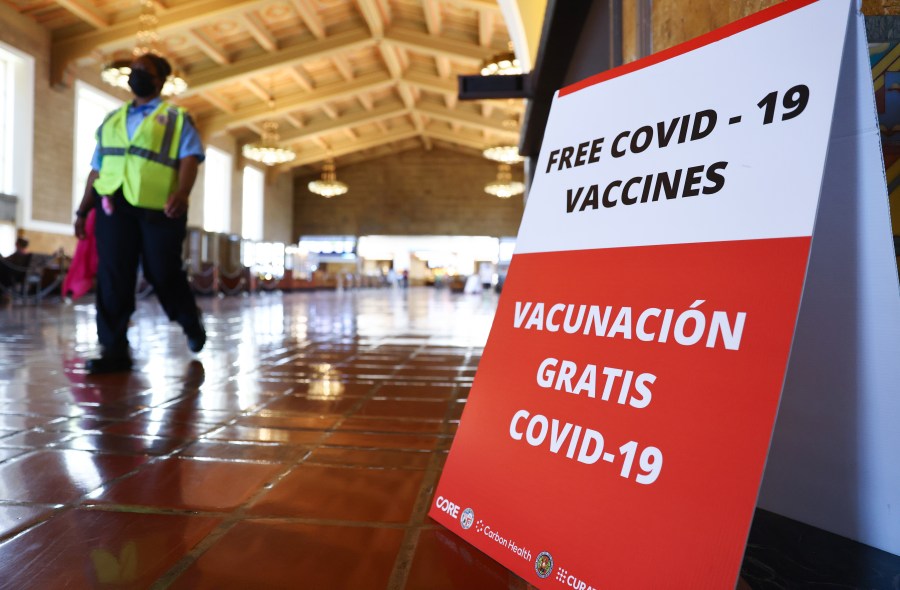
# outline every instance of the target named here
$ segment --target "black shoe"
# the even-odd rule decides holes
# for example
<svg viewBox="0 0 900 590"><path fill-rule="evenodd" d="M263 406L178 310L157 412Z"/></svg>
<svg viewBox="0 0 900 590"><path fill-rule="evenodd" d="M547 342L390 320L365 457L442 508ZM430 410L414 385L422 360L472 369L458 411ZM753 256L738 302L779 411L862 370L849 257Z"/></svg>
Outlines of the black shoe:
<svg viewBox="0 0 900 590"><path fill-rule="evenodd" d="M195 329L186 332L188 348L194 353L199 353L203 348L206 342L207 337L205 329L202 322L201 312L198 307L197 314L197 325Z"/></svg>
<svg viewBox="0 0 900 590"><path fill-rule="evenodd" d="M126 372L131 371L133 364L132 358L125 356L115 357L107 356L101 356L101 357L90 359L85 362L85 368L89 374L95 375L100 374Z"/></svg>

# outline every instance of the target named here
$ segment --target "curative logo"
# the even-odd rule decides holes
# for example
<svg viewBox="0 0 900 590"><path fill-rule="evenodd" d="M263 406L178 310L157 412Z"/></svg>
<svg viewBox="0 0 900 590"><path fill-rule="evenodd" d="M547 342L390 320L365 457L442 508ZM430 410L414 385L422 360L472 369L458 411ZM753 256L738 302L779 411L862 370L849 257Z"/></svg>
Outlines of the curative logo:
<svg viewBox="0 0 900 590"><path fill-rule="evenodd" d="M551 555L547 551L539 553L535 561L535 570L538 577L544 579L551 575L553 568L553 560Z"/></svg>
<svg viewBox="0 0 900 590"><path fill-rule="evenodd" d="M482 533L485 527L483 519L479 519L475 525L476 533Z"/></svg>
<svg viewBox="0 0 900 590"><path fill-rule="evenodd" d="M568 570L558 565L555 577L556 581L566 586L575 590L597 590L596 588L574 575Z"/></svg>
<svg viewBox="0 0 900 590"><path fill-rule="evenodd" d="M468 530L473 525L474 521L474 511L470 508L466 508L463 512L460 518L460 522L461 526L464 530Z"/></svg>

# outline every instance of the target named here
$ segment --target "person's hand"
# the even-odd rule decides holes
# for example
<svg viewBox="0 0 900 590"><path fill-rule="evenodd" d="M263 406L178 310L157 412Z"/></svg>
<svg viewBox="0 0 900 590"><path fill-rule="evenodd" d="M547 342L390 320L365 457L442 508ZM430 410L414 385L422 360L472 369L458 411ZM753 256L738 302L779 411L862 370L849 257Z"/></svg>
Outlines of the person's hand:
<svg viewBox="0 0 900 590"><path fill-rule="evenodd" d="M164 210L165 215L170 218L177 218L186 214L188 209L188 195L177 191L170 195L165 207Z"/></svg>
<svg viewBox="0 0 900 590"><path fill-rule="evenodd" d="M86 219L82 217L76 217L74 224L74 231L75 235L79 240L83 240L87 237L86 232Z"/></svg>

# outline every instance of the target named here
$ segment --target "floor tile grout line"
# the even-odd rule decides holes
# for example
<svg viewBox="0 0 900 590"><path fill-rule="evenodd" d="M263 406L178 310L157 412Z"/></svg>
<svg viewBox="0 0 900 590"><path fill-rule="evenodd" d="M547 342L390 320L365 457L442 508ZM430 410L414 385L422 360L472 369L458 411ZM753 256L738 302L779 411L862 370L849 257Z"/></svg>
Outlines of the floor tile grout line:
<svg viewBox="0 0 900 590"><path fill-rule="evenodd" d="M180 445L175 447L167 453L159 455L131 454L119 454L104 452L100 450L73 449L55 446L59 443L55 443L42 449L33 449L28 453L35 453L47 450L85 452L94 455L129 457L149 457L147 460L129 471L107 481L67 502L60 503L60 510L52 513L45 519L35 523L20 533L25 533L56 517L66 509L78 509L86 505L86 501L100 490L107 489L120 482L135 475L144 469L166 459L175 457L181 448L187 445ZM0 535L0 544L12 540Z"/></svg>
<svg viewBox="0 0 900 590"><path fill-rule="evenodd" d="M401 543L387 586L387 590L403 590L407 584L421 533L421 527L424 522L434 489L442 471L441 466L441 455L448 442L442 439L435 448L431 457L409 520L410 526L407 530ZM450 422L453 412L452 404L448 402L444 417L444 423Z"/></svg>
<svg viewBox="0 0 900 590"><path fill-rule="evenodd" d="M366 384L365 389L368 393L362 400L354 403L357 415L362 405L377 396L389 382L403 382L409 385L425 388L429 388L445 383L443 376L432 379L427 378L415 379L415 374L400 374L407 370L415 373L416 366L427 374L430 369L448 368L443 365L449 364L445 358L440 366L427 367L428 355L436 357L443 354L449 358L455 350L465 350L445 341L452 340L449 336L443 335L439 338L440 342L436 342L431 345L419 345L413 353L406 357L411 349L407 344L413 339L402 335L374 337L370 336L366 337L355 336L349 332L338 330L340 332L325 339L318 337L313 337L304 340L302 346L306 349L314 351L310 354L330 354L345 353L357 344L357 355L371 355L380 359L385 358L389 355L397 355L397 358L406 358L405 362L395 362L392 376L387 378L383 381L377 379ZM439 451L446 448L453 436L451 423L450 428L443 428L443 433L425 433L407 432L395 433L416 436L426 436L434 441L431 449L422 449L421 452L427 452L432 456L428 460L430 466L426 467L426 471L440 472L440 461L433 458L442 456ZM270 346L255 357L260 361L257 370L261 373L265 371L266 366L290 355L292 350L297 350L298 339L293 339L290 345L278 348ZM183 453L185 448L194 445L203 440L212 440L197 436L187 438L184 445L175 447L164 454L150 459L147 464L170 457L189 457ZM322 448L329 448L324 444L319 444L307 449L297 451L302 455L290 462L296 465L303 464L315 465L320 463L311 460L312 453ZM456 398L432 400L441 403L445 403L447 409L456 408L458 404L452 403ZM413 527L416 531L436 529L441 528L434 525L421 524ZM307 380L273 379L265 381L275 383L302 382ZM455 379L456 385L450 386L456 390L465 390L467 384ZM404 529L412 525L390 525L377 523L371 526L380 526ZM355 465L351 468L393 468L388 466ZM252 409L248 408L238 415L247 414L251 415L255 411L259 411L260 406L256 406ZM341 428L346 425L346 420L355 413L351 411L347 411L341 424ZM460 376L466 369L462 364L453 371ZM222 325L226 337L233 332L229 326ZM184 395L177 399L167 400L172 403L191 397ZM469 344L465 359L472 355L472 348ZM337 431L338 425L334 424L329 430L332 434ZM233 416L229 423L234 424L241 420ZM100 453L108 451L101 448L90 451ZM78 508L90 508L97 505L82 505ZM446 348L446 350L428 350L435 347ZM269 464L283 465L281 461L274 461ZM231 378L228 383L236 382L240 384L239 380ZM386 449L391 450L411 451L414 449ZM419 420L411 417L405 417L407 421ZM344 465L324 465L331 467L344 467ZM344 445L339 445L334 448L348 448ZM223 425L219 422L211 430ZM416 328L410 328L410 332L417 332ZM129 511L135 507L127 507L123 508ZM325 524L341 524L339 521ZM231 372L232 367L226 367L227 371ZM423 491L420 483L419 495ZM350 365L352 371L352 363L348 362L344 364ZM372 448L385 450L380 446ZM281 392L281 397L289 393ZM138 413L147 411L146 407ZM271 403L273 399L269 399L266 403ZM425 362L415 363L420 359ZM380 374L379 369L373 372ZM210 461L216 457L209 457ZM440 424L445 425L444 420ZM200 459L204 457L195 457Z"/></svg>
<svg viewBox="0 0 900 590"><path fill-rule="evenodd" d="M167 571L159 577L151 587L151 590L164 590L173 584L185 572L207 551L213 546L235 526L245 519L247 509L272 489L298 466L304 463L317 449L322 447L324 440L341 426L346 419L373 397L382 384L374 383L367 395L361 397L349 408L342 415L331 427L323 431L319 438L319 442L313 445L296 459L286 464L285 468L271 480L248 499L217 527ZM348 360L358 356L358 354L348 355ZM281 395L282 399L290 394Z"/></svg>

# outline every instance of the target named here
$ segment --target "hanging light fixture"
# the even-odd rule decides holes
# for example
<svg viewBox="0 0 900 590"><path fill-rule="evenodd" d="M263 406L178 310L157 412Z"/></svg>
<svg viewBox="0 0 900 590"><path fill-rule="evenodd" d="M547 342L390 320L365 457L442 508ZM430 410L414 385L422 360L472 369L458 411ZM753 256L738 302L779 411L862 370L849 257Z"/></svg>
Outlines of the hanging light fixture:
<svg viewBox="0 0 900 590"><path fill-rule="evenodd" d="M332 159L328 157L323 166L321 179L312 181L308 185L309 190L313 193L324 197L329 198L347 193L349 189L346 184L336 179L336 175L334 163Z"/></svg>
<svg viewBox="0 0 900 590"><path fill-rule="evenodd" d="M488 159L506 164L513 164L522 162L525 159L519 154L519 150L517 146L508 144L502 144L489 147L483 150L483 156Z"/></svg>
<svg viewBox="0 0 900 590"><path fill-rule="evenodd" d="M272 120L267 120L262 123L262 134L259 142L244 145L242 149L243 156L249 159L269 166L286 163L295 160L296 154L292 149L279 146L278 122Z"/></svg>
<svg viewBox="0 0 900 590"><path fill-rule="evenodd" d="M138 20L138 29L136 45L132 53L134 59L149 52L162 55L158 48L159 42L157 30L158 20L155 7L151 0L140 0L140 14ZM103 81L113 86L130 91L128 81L131 71L131 60L118 59L106 64L101 72L101 77ZM188 86L184 76L175 67L167 78L161 92L163 96L176 96L184 92Z"/></svg>
<svg viewBox="0 0 900 590"><path fill-rule="evenodd" d="M262 122L262 132L259 142L243 145L242 152L245 158L270 166L287 163L295 159L296 153L291 149L279 145L280 137L278 131L278 123L271 118ZM274 111L275 103L272 78L269 78L268 104L270 111Z"/></svg>
<svg viewBox="0 0 900 590"><path fill-rule="evenodd" d="M484 187L485 192L494 196L501 198L509 198L524 192L525 187L522 182L512 180L511 169L510 164L501 163L498 167L498 174L496 180L489 183Z"/></svg>
<svg viewBox="0 0 900 590"><path fill-rule="evenodd" d="M504 52L497 54L484 62L481 71L481 76L504 75L517 75L523 73L518 59L516 59L513 49L512 42L510 41L508 50Z"/></svg>
<svg viewBox="0 0 900 590"><path fill-rule="evenodd" d="M483 156L488 159L502 163L509 164L516 164L524 161L524 157L519 154L518 146L512 144L503 143L491 146L483 150ZM518 121L514 114L502 122L502 126L511 132L518 133ZM509 99L510 106L514 100Z"/></svg>

